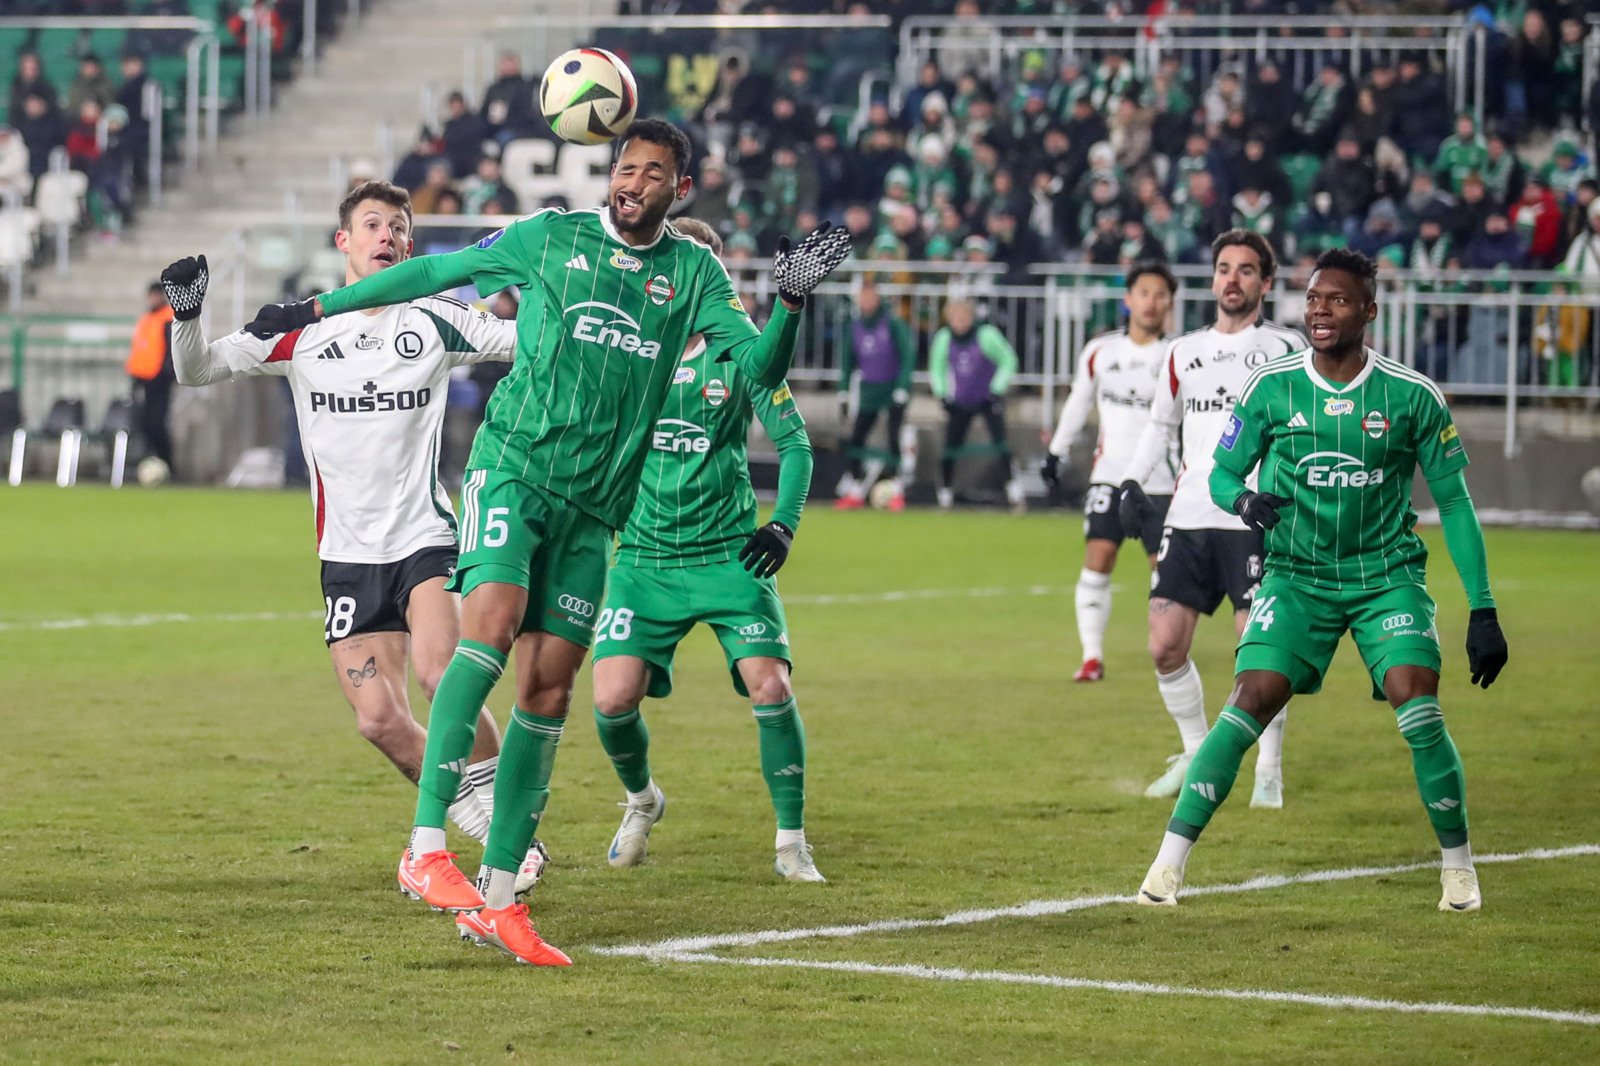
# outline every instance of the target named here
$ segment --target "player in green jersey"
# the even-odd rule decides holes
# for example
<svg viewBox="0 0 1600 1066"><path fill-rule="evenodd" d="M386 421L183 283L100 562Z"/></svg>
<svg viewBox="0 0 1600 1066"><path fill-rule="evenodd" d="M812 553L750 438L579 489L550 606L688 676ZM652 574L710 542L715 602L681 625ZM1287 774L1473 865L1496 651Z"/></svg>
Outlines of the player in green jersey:
<svg viewBox="0 0 1600 1066"><path fill-rule="evenodd" d="M468 461L463 490L461 562L450 587L463 592L462 638L433 700L414 831L400 872L403 888L438 909L456 911L462 935L537 965L568 965L568 957L539 939L515 895L517 871L548 800L550 778L574 679L591 640L611 536L631 511L651 436L688 337L695 333L759 384L776 389L788 371L803 298L848 254L848 234L822 226L791 251L783 238L773 271L780 301L765 329L758 331L739 302L726 272L707 248L665 227L667 210L690 191L688 139L668 122L636 121L621 140L603 209L535 213L459 252L413 259L357 283L302 303L264 306L247 329L260 336L286 332L331 314L394 303L473 282L484 295L513 285L520 290L517 355L510 373L494 391ZM478 888L466 880L445 850L443 813L473 742L476 710L499 678L514 645L517 655L517 693L498 768L492 823Z"/></svg>
<svg viewBox="0 0 1600 1066"><path fill-rule="evenodd" d="M637 502L624 530L596 626L594 658L595 717L602 743L627 793L624 817L606 855L611 866L631 867L644 859L651 829L664 813L667 799L653 779L649 761L649 733L639 711L644 697L665 698L672 690L672 661L678 644L698 622L709 624L721 642L736 692L751 699L759 732L761 768L777 818L774 871L789 881L821 882L803 829L805 735L790 682L791 653L785 617L773 576L786 559L800 518L813 470L812 451L803 422L787 384L773 390L756 383L734 366L715 362L715 351L695 337L678 366L669 398L656 427ZM746 440L752 419L758 418L779 454L778 497L771 521L759 527L747 462ZM686 218L673 227L720 252L720 239L705 224Z"/></svg>
<svg viewBox="0 0 1600 1066"><path fill-rule="evenodd" d="M1466 591L1470 609L1466 645L1473 683L1488 688L1508 659L1490 588L1482 533L1463 477L1467 456L1442 395L1428 378L1363 346L1364 333L1376 315L1376 267L1366 256L1339 248L1319 257L1305 297L1310 350L1274 358L1252 374L1221 435L1209 484L1214 501L1265 533L1267 564L1236 653L1236 688L1191 764L1161 848L1136 898L1145 905L1174 905L1188 852L1233 785L1244 755L1292 694L1317 692L1342 634L1349 629L1379 699L1388 699L1411 753L1419 793L1442 849L1440 910L1477 911L1482 902L1469 844L1462 763L1439 710L1440 655L1433 602L1423 584L1427 550L1416 533L1411 497L1414 472L1420 467L1440 512L1446 544ZM1248 490L1244 478L1259 464L1259 491Z"/></svg>

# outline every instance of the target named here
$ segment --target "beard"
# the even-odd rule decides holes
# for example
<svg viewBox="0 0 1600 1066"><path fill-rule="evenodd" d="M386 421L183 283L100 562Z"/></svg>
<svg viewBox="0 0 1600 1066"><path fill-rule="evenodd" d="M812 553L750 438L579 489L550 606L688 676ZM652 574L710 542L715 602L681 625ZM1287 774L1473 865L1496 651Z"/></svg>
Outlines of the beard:
<svg viewBox="0 0 1600 1066"><path fill-rule="evenodd" d="M615 198L608 200L607 208L612 225L619 233L640 234L648 234L658 229L664 221L671 204L670 200L658 207L642 202L637 216L632 222L622 219L617 212Z"/></svg>

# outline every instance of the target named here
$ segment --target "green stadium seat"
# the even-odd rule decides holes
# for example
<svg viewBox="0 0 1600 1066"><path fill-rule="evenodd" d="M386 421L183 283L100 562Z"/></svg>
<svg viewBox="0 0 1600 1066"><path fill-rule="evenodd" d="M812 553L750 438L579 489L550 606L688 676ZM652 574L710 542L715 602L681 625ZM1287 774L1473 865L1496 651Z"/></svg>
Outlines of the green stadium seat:
<svg viewBox="0 0 1600 1066"><path fill-rule="evenodd" d="M1309 194L1311 186L1323 162L1315 156L1307 153L1299 153L1285 156L1280 162L1290 182L1295 202L1303 202Z"/></svg>

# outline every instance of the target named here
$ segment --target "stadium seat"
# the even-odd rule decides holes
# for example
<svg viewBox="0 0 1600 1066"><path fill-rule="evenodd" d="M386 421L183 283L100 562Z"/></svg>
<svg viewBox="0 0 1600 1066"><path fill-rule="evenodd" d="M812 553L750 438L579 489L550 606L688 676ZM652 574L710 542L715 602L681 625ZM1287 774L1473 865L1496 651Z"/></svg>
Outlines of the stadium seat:
<svg viewBox="0 0 1600 1066"><path fill-rule="evenodd" d="M110 444L110 485L115 489L123 486L128 448L133 418L133 405L131 399L120 396L109 404L98 435L99 439Z"/></svg>
<svg viewBox="0 0 1600 1066"><path fill-rule="evenodd" d="M57 485L64 488L75 484L85 422L85 402L78 398L59 398L52 404L40 432L47 436L57 436L59 440L56 481Z"/></svg>
<svg viewBox="0 0 1600 1066"><path fill-rule="evenodd" d="M33 257L39 226L38 212L28 208L8 208L0 211L0 269L8 269L14 266L26 266Z"/></svg>
<svg viewBox="0 0 1600 1066"><path fill-rule="evenodd" d="M40 175L35 185L35 208L40 222L59 228L64 227L70 228L76 224L81 216L88 185L87 175L78 171L51 171Z"/></svg>
<svg viewBox="0 0 1600 1066"><path fill-rule="evenodd" d="M13 389L0 390L0 437L10 437L10 453L8 459L8 481L13 487L21 484L27 433L22 417L19 393Z"/></svg>

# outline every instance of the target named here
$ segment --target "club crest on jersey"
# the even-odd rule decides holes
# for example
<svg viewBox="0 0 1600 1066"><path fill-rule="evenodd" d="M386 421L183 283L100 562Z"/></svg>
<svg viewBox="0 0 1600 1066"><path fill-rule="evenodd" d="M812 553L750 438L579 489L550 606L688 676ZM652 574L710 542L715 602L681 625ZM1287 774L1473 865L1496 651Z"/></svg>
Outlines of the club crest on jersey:
<svg viewBox="0 0 1600 1066"><path fill-rule="evenodd" d="M359 350L372 350L382 347L384 343L383 339L363 333L358 336L358 338L353 346Z"/></svg>
<svg viewBox="0 0 1600 1066"><path fill-rule="evenodd" d="M1380 439L1390 426L1389 420L1379 411L1371 411L1366 414L1361 424L1364 431L1373 439Z"/></svg>
<svg viewBox="0 0 1600 1066"><path fill-rule="evenodd" d="M661 306L675 298L675 287L667 276L663 274L657 274L648 280L645 286L645 291L651 302L657 306Z"/></svg>
<svg viewBox="0 0 1600 1066"><path fill-rule="evenodd" d="M395 350L404 359L416 359L422 354L424 347L423 341L419 333L407 329L398 334L395 339Z"/></svg>
<svg viewBox="0 0 1600 1066"><path fill-rule="evenodd" d="M617 269L630 272L636 272L642 269L643 264L641 260L619 249L614 251L609 260L610 264Z"/></svg>
<svg viewBox="0 0 1600 1066"><path fill-rule="evenodd" d="M694 368L685 366L681 366L676 369L673 379L673 384L690 384L694 382L696 375Z"/></svg>
<svg viewBox="0 0 1600 1066"><path fill-rule="evenodd" d="M719 379L712 379L702 388L702 394L707 403L714 407L719 407L726 401L730 394L729 390L723 381Z"/></svg>
<svg viewBox="0 0 1600 1066"><path fill-rule="evenodd" d="M1270 358L1266 351L1259 349L1254 349L1244 355L1244 365L1249 369L1253 370L1265 364Z"/></svg>
<svg viewBox="0 0 1600 1066"><path fill-rule="evenodd" d="M1334 397L1330 397L1325 400L1324 407L1324 414L1330 416L1338 416L1353 413L1355 406L1352 400Z"/></svg>

